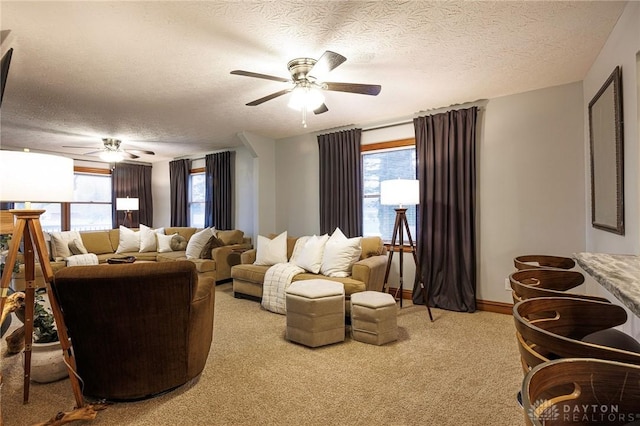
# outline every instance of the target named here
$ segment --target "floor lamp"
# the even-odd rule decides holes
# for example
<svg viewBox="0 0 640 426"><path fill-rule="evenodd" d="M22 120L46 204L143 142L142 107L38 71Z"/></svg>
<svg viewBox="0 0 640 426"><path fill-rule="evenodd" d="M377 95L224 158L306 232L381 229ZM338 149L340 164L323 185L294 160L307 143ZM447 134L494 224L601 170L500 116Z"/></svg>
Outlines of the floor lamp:
<svg viewBox="0 0 640 426"><path fill-rule="evenodd" d="M381 205L397 205L395 222L389 255L384 279L383 292L387 289L388 280L394 253L397 249L400 253L399 260L399 285L395 297L399 294L400 307L402 307L403 275L404 264L403 263L405 242L404 241L404 234L405 230L408 238L409 245L415 264L415 283L419 282L422 289L425 294L424 300L431 321L433 321L432 313L428 304L428 298L422 277L422 273L414 242L412 238L408 222L406 216L406 205L415 205L419 204L419 180L396 179L381 182L380 191L380 201Z"/></svg>
<svg viewBox="0 0 640 426"><path fill-rule="evenodd" d="M24 360L24 383L23 402L28 403L30 379L33 325L36 283L35 279L36 253L46 284L48 296L56 324L64 358L69 372L72 388L78 408L83 407L84 403L79 381L75 374L75 362L61 311L50 285L53 276L40 219L45 210L31 209L31 202L25 202L25 209L10 210L15 219L11 246L6 258L6 265L15 265L21 241L23 241L25 276L25 337ZM0 201L15 202L29 200L41 202L54 202L71 201L73 196L73 160L65 157L26 152L9 151L0 151L0 183ZM5 267L1 280L0 313L3 310L11 279L12 267Z"/></svg>
<svg viewBox="0 0 640 426"><path fill-rule="evenodd" d="M132 211L139 211L139 199L126 197L127 198L116 198L116 211L124 211L123 226L126 226L127 220L129 218L129 226L133 227Z"/></svg>

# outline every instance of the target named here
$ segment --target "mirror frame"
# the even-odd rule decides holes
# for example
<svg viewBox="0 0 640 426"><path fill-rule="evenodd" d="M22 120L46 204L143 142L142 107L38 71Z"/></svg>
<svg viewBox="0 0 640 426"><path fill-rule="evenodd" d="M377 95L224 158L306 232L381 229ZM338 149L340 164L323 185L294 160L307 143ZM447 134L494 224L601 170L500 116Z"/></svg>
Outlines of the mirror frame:
<svg viewBox="0 0 640 426"><path fill-rule="evenodd" d="M589 118L589 127L591 174L591 201L592 227L621 235L625 235L624 222L624 169L622 104L622 83L621 68L617 66L591 101L588 108ZM602 187L602 185L613 187L615 184L615 202L596 198L596 187ZM605 111L605 120L595 120L593 115L594 109L598 109L613 104L613 111ZM614 220L603 220L602 211L606 212L605 218L609 217ZM612 134L615 134L615 140L610 140Z"/></svg>

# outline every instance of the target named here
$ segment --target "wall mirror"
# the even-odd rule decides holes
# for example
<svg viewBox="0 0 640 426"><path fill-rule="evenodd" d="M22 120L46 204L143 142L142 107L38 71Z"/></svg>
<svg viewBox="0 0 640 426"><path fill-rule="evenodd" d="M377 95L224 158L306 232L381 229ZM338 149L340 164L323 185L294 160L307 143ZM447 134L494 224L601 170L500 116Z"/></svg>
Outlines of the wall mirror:
<svg viewBox="0 0 640 426"><path fill-rule="evenodd" d="M622 91L621 68L617 66L602 87L588 105L589 119L591 176L592 227L619 234L624 235L623 165L624 163L623 152Z"/></svg>

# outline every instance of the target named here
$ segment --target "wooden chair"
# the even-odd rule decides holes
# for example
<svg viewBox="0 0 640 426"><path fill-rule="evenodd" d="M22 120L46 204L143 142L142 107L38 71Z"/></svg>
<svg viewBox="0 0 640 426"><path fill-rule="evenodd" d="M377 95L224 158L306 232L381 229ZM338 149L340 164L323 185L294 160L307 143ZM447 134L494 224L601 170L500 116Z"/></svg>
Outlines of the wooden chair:
<svg viewBox="0 0 640 426"><path fill-rule="evenodd" d="M575 262L572 258L547 255L522 255L514 258L514 265L517 270L543 268L548 268L571 269L575 267Z"/></svg>
<svg viewBox="0 0 640 426"><path fill-rule="evenodd" d="M525 377L522 389L524 416L527 425L572 425L588 423L614 425L638 424L638 407L640 407L640 366L606 360L585 358L581 359L570 358L547 362L536 367Z"/></svg>
<svg viewBox="0 0 640 426"><path fill-rule="evenodd" d="M626 334L612 328L625 323L627 319L626 311L620 306L602 301L565 297L546 297L526 299L514 305L513 313L516 329L519 334L518 340L523 361L527 363L525 370L546 361L561 358L597 358L640 365L640 343ZM606 335L602 337L606 329Z"/></svg>
<svg viewBox="0 0 640 426"><path fill-rule="evenodd" d="M606 298L596 296L571 293L568 291L584 283L585 279L583 274L578 271L574 271L558 269L539 268L537 269L531 269L519 270L513 273L509 276L514 304L526 299L538 297L573 297L608 302Z"/></svg>

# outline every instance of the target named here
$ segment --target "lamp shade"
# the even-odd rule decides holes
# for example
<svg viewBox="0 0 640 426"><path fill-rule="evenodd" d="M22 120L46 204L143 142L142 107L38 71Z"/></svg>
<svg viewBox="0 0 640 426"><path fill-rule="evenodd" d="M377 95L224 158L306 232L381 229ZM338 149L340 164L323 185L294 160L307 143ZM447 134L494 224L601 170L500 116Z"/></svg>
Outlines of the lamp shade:
<svg viewBox="0 0 640 426"><path fill-rule="evenodd" d="M398 179L392 180L382 181L380 185L380 203L383 205L398 205L401 207L404 205L415 205L419 204L419 180Z"/></svg>
<svg viewBox="0 0 640 426"><path fill-rule="evenodd" d="M65 202L73 200L74 178L73 159L64 157L37 153L17 151L2 151L0 153L0 201L9 202Z"/></svg>
<svg viewBox="0 0 640 426"><path fill-rule="evenodd" d="M139 198L132 198L126 197L128 198L116 198L116 210L121 211L139 211Z"/></svg>

